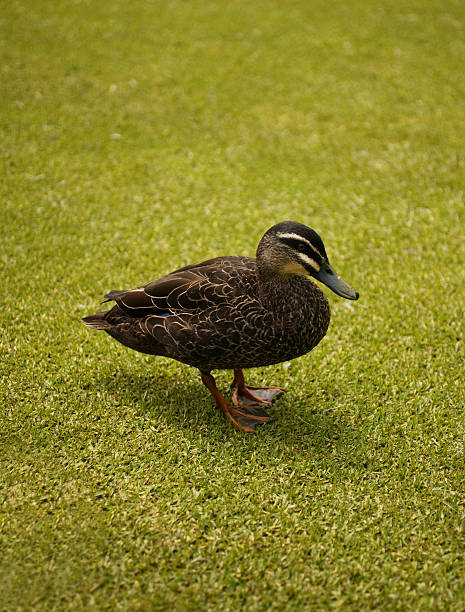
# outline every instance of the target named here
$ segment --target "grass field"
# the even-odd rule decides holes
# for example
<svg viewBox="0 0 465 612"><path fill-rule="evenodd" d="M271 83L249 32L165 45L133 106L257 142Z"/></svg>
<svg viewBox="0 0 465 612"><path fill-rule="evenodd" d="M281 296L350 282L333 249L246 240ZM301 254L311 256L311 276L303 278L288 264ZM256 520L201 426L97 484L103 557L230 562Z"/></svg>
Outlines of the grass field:
<svg viewBox="0 0 465 612"><path fill-rule="evenodd" d="M1 24L2 83L1 290L0 610L465 610L465 392L464 388L465 182L465 8L462 0L253 1L33 1L15 0L3 6ZM183 265L221 254L251 255L266 228L286 218L305 223L320 231L335 269L362 294L359 302L349 303L331 294L332 322L326 338L312 353L290 363L248 372L249 383L279 384L289 390L272 410L278 421L251 436L237 433L215 408L196 371L178 363L133 353L101 333L90 333L79 319L94 312L108 289L133 287ZM231 373L220 372L217 379L225 389Z"/></svg>

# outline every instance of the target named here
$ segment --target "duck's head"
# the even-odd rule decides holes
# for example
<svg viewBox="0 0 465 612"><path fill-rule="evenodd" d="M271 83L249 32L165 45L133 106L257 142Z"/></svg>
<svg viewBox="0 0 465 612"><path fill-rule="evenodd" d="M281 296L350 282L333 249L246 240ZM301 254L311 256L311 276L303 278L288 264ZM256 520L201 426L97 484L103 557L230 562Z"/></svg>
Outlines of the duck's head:
<svg viewBox="0 0 465 612"><path fill-rule="evenodd" d="M358 292L349 285L334 271L329 262L324 245L319 235L312 229L302 224L291 221L284 221L270 228L261 239L257 249L257 263L263 274L268 275L281 275L286 276L298 274L312 276L326 285L335 293L347 299L357 300L359 296Z"/></svg>

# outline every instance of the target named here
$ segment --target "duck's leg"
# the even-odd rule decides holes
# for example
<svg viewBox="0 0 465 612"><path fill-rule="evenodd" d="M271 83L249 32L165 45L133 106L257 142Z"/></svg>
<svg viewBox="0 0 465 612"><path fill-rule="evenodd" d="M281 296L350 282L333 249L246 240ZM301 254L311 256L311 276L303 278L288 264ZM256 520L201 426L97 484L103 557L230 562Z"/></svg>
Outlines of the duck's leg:
<svg viewBox="0 0 465 612"><path fill-rule="evenodd" d="M274 420L260 406L256 405L238 406L229 404L217 387L213 376L209 373L201 372L202 381L215 399L217 406L221 408L227 419L231 421L238 430L248 433L256 430L257 426Z"/></svg>
<svg viewBox="0 0 465 612"><path fill-rule="evenodd" d="M246 405L250 407L250 402L270 407L273 399L278 395L284 392L284 389L277 387L257 387L249 386L245 384L244 376L242 370L234 370L234 379L231 385L233 391L232 400L234 404L242 406Z"/></svg>

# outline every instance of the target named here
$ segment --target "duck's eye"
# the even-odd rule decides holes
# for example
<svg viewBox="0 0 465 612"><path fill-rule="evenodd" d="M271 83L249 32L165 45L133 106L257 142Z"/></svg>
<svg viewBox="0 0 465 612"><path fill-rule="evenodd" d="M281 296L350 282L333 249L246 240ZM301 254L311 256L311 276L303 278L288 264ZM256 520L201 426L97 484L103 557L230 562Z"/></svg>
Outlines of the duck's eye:
<svg viewBox="0 0 465 612"><path fill-rule="evenodd" d="M297 248L299 252L304 252L306 249L305 245L303 244L298 244Z"/></svg>

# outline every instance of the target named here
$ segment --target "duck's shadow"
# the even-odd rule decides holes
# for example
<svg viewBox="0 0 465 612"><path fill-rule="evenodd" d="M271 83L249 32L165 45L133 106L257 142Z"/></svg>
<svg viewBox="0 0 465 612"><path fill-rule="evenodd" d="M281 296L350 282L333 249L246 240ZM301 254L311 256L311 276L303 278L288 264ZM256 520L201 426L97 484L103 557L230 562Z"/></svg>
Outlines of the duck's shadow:
<svg viewBox="0 0 465 612"><path fill-rule="evenodd" d="M259 428L256 434L243 434L235 431L216 406L213 399L201 382L196 372L178 368L175 372L161 368L154 372L136 373L127 371L123 368L100 380L107 393L114 397L114 402L120 405L130 405L148 418L158 422L163 421L167 427L181 429L189 437L208 436L209 441L223 442L236 436L253 449L265 442L274 441L292 453L301 452L314 452L331 453L334 445L344 445L345 440L359 439L359 432L354 431L354 426L340 412L336 414L329 409L319 410L317 406L312 406L312 396L302 398L302 393L290 390L277 400L269 411L275 419L272 423ZM225 394L229 391L226 377L220 375L218 385Z"/></svg>

